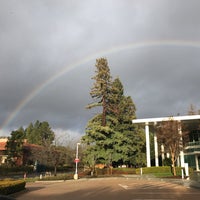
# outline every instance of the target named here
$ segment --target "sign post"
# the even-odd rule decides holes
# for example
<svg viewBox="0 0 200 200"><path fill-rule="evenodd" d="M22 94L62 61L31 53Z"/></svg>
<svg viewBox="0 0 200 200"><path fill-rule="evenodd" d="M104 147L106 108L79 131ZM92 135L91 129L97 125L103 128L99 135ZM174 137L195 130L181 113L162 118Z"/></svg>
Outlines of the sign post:
<svg viewBox="0 0 200 200"><path fill-rule="evenodd" d="M74 162L77 163L80 161L78 158L75 158Z"/></svg>
<svg viewBox="0 0 200 200"><path fill-rule="evenodd" d="M74 177L75 180L79 179L78 178L78 168L77 170L78 166L78 162L80 161L78 157L78 147L80 144L81 143L77 143L76 150L76 157L74 161L76 163L76 167Z"/></svg>

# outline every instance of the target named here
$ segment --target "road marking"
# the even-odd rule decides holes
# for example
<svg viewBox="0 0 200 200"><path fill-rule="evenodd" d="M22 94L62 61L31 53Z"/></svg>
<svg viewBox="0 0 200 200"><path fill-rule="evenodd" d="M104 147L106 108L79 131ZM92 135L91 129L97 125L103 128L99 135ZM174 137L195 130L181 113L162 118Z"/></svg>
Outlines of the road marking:
<svg viewBox="0 0 200 200"><path fill-rule="evenodd" d="M150 182L147 184L141 184L135 183L125 184L121 183L123 184L117 184L121 187L126 190L135 189L150 190L148 189L155 190L160 190L160 191L164 189L171 189L172 187L175 188L180 188L184 187L181 185L170 183L164 183Z"/></svg>
<svg viewBox="0 0 200 200"><path fill-rule="evenodd" d="M118 185L126 190L128 189L128 186L126 185L118 184Z"/></svg>

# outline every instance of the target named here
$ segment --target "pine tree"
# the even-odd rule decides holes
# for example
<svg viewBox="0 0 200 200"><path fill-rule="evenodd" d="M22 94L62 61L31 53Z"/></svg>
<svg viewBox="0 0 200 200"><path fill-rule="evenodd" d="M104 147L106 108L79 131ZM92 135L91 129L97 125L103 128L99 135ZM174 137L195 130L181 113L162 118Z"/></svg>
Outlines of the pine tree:
<svg viewBox="0 0 200 200"><path fill-rule="evenodd" d="M96 60L96 69L95 71L96 75L91 79L95 80L93 87L91 90L90 94L93 100L93 102L89 104L86 108L90 109L93 108L101 107L102 111L95 116L90 120L88 122L86 129L86 135L82 137L82 142L88 145L85 154L85 162L89 163L89 164L94 166L96 160L100 161L102 159L109 165L110 161L109 157L110 153L109 154L110 148L109 139L113 133L113 129L109 127L107 122L109 117L109 98L110 94L111 78L110 71L107 60L105 58L101 58Z"/></svg>
<svg viewBox="0 0 200 200"><path fill-rule="evenodd" d="M116 164L125 164L130 165L135 163L139 164L143 164L143 160L135 160L137 159L139 153L141 155L144 145L145 140L142 132L136 125L132 124L132 119L136 119L136 108L130 96L125 96L124 93L124 89L122 84L119 78L117 78L112 82L111 96L110 96L112 104L111 107L111 112L110 114L114 120L111 121L115 122L113 126L115 134L113 136L113 151L112 160L116 162Z"/></svg>
<svg viewBox="0 0 200 200"><path fill-rule="evenodd" d="M102 112L96 114L93 118L89 120L86 129L86 134L82 138L82 143L86 143L85 158L85 162L89 164L94 166L96 162L102 162L107 164L108 166L115 162L117 164L125 164L123 163L132 164L138 160L141 164L143 160L136 159L139 157L137 153L143 153L142 150L145 143L144 137L142 135L140 130L136 126L132 124L132 119L136 118L135 113L136 109L134 104L130 96L124 96L124 89L122 84L119 78L116 78L113 82L110 74L110 70L106 59L102 58L96 60L96 74L93 78L95 81L93 88L91 90L90 94L94 102L90 104L86 107L89 108L102 107Z"/></svg>
<svg viewBox="0 0 200 200"><path fill-rule="evenodd" d="M108 109L108 99L110 90L111 78L110 71L107 60L105 58L101 58L96 60L96 75L91 79L94 79L95 80L93 88L91 90L90 94L94 101L94 102L88 105L87 108L91 108L99 106L102 106L102 120L101 124L102 126L106 126L106 117Z"/></svg>

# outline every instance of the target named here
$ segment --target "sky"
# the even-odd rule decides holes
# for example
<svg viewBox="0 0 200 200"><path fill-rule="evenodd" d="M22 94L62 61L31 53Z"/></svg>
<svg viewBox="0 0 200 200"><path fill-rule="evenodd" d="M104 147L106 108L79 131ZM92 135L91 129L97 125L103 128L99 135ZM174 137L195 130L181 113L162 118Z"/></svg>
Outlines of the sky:
<svg viewBox="0 0 200 200"><path fill-rule="evenodd" d="M88 110L84 107L93 101L89 94L94 82L91 78L95 75L95 60L102 57L107 58L112 78L119 77L124 87L125 95L131 97L136 105L136 118L162 117L179 115L186 115L192 103L198 111L200 107L200 95L199 91L200 81L200 1L194 0L83 0L0 0L0 136L7 136L14 130L22 126L26 127L37 120L48 122L55 133L65 133L75 136L81 136L85 134L84 130L89 119L96 114L94 110Z"/></svg>

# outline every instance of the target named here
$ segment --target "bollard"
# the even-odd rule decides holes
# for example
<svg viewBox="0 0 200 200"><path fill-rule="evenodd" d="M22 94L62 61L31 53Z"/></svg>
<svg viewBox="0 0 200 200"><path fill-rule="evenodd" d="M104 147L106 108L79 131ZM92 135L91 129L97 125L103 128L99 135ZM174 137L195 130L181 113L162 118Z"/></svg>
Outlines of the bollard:
<svg viewBox="0 0 200 200"><path fill-rule="evenodd" d="M25 172L24 174L24 178L25 180L27 176Z"/></svg>
<svg viewBox="0 0 200 200"><path fill-rule="evenodd" d="M184 169L183 168L181 169L182 179L184 179Z"/></svg>

